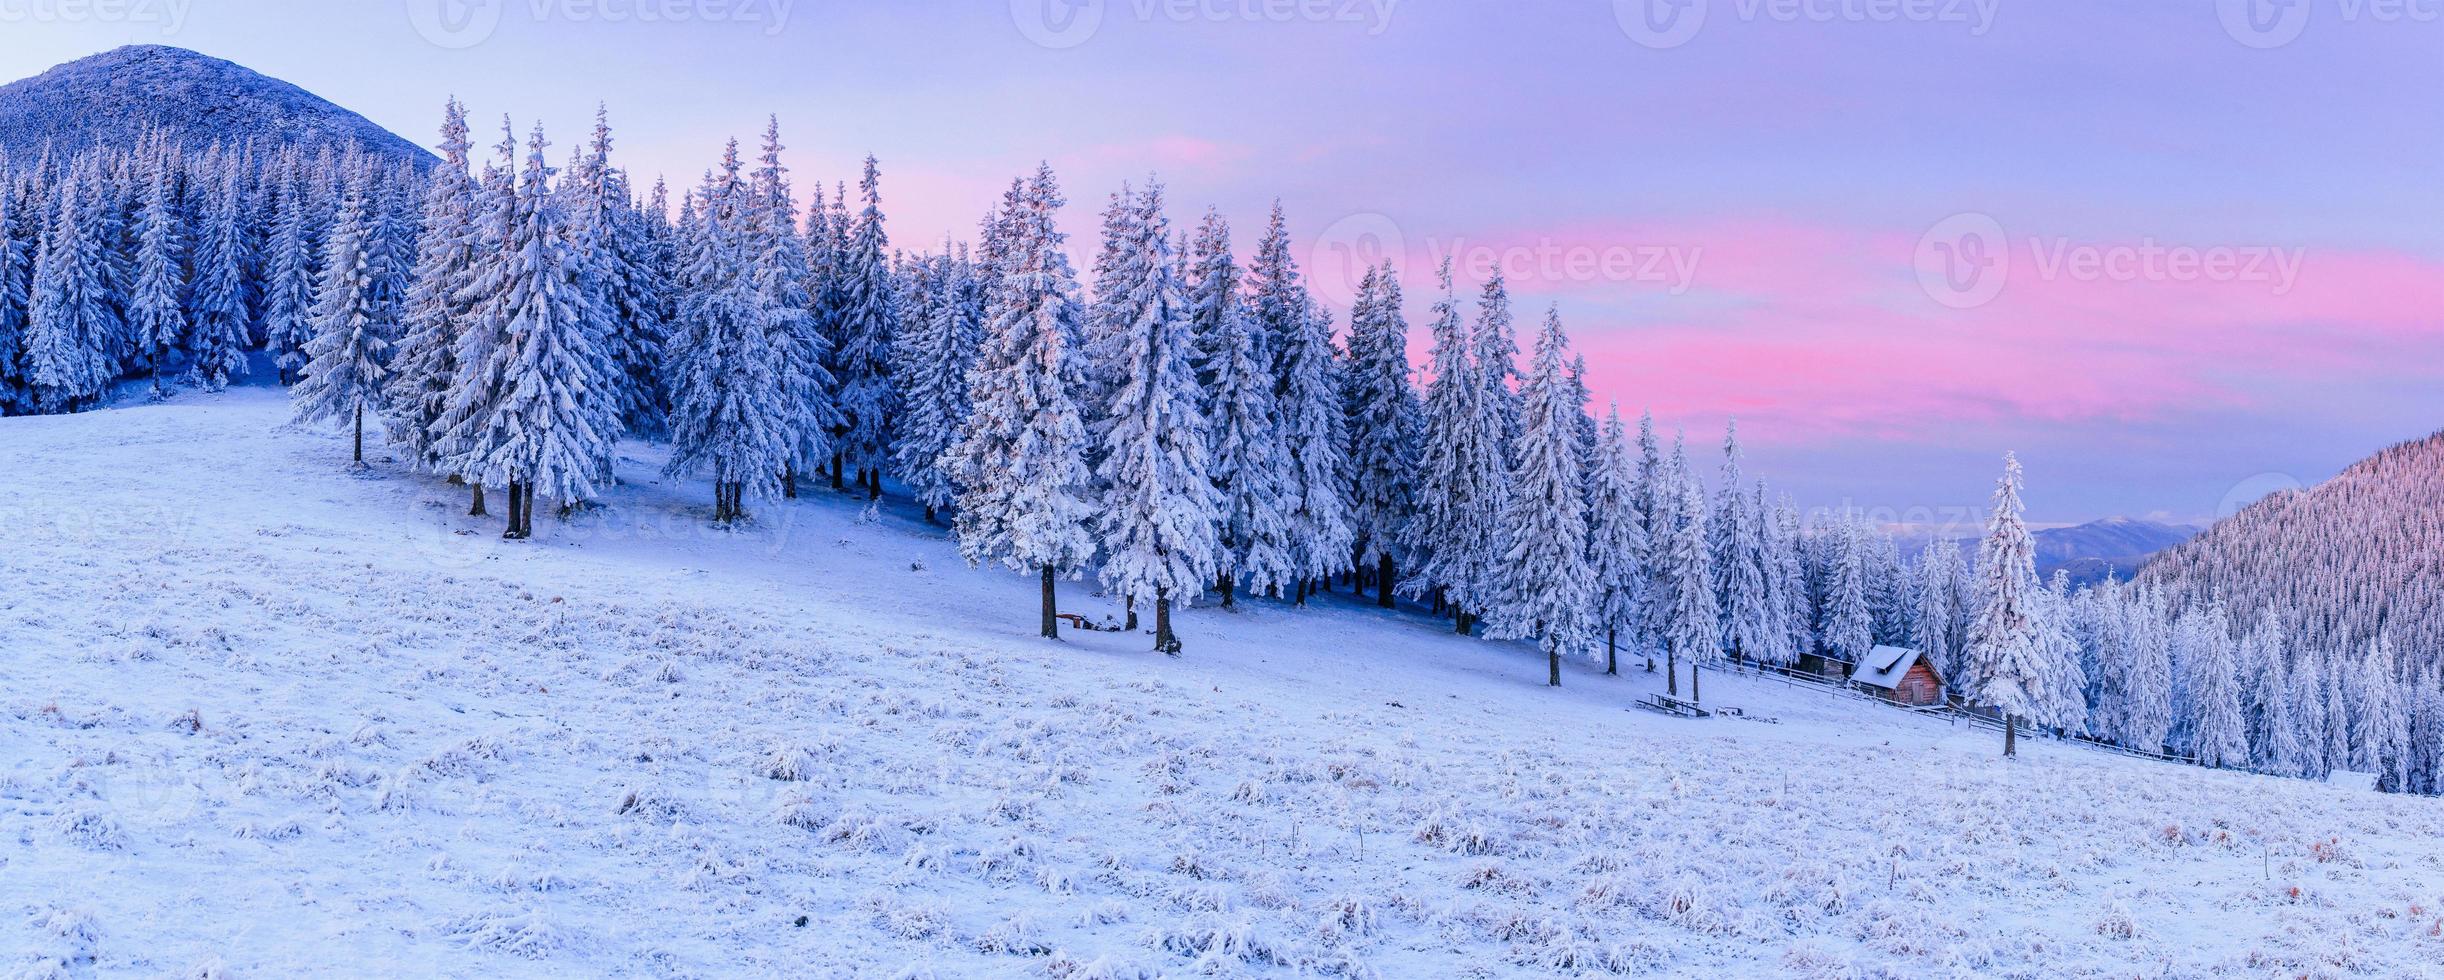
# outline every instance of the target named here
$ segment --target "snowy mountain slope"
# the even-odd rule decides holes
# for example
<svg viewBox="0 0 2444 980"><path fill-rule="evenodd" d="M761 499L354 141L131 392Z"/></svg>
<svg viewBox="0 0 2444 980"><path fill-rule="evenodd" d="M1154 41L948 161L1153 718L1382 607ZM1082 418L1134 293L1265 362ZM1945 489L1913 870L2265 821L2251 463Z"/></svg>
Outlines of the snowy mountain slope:
<svg viewBox="0 0 2444 980"><path fill-rule="evenodd" d="M655 451L632 444L607 505L509 544L450 487L382 465L364 478L343 471L340 439L279 428L289 409L277 391L246 389L159 405L0 423L0 842L0 972L111 974L765 975L1131 976L1159 974L2013 976L2444 974L2444 812L2433 801L2153 764L2038 742L2018 764L1995 759L1996 736L1773 681L1708 674L1707 700L1777 719L1683 722L1625 709L1655 678L1604 678L1575 663L1556 692L1532 649L1453 638L1435 623L1325 599L1317 609L1185 610L1183 659L1149 654L1144 636L1075 633L1062 645L1035 640L1031 581L962 565L938 530L831 495L763 507L751 528L713 530L708 486L660 479ZM1069 609L1110 610L1070 582Z"/></svg>
<svg viewBox="0 0 2444 980"><path fill-rule="evenodd" d="M293 85L225 61L175 47L135 44L54 67L40 75L0 86L0 148L15 158L31 160L48 146L62 158L95 143L130 147L148 127L167 127L187 146L236 145L252 140L263 146L297 144L310 152L327 146L335 150L354 144L381 155L427 163L434 159L427 151L356 114Z"/></svg>
<svg viewBox="0 0 2444 980"><path fill-rule="evenodd" d="M2162 554L2148 564L2141 578L2164 585L2183 601L2202 601L2216 594L2242 610L2269 607L2282 611L2300 643L2294 649L2310 649L2359 663L2380 634L2390 638L2406 671L2444 668L2444 556L2444 432L2386 449L2312 488L2280 492L2235 513L2185 545Z"/></svg>

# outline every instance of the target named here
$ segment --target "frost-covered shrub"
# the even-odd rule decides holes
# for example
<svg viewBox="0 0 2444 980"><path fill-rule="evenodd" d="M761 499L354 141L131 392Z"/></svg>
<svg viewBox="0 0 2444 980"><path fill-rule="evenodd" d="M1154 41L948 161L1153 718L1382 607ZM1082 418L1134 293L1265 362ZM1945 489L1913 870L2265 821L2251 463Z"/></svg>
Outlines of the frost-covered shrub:
<svg viewBox="0 0 2444 980"><path fill-rule="evenodd" d="M571 944L571 938L536 909L521 913L483 913L459 917L443 923L440 932L455 937L467 947L534 959L543 959Z"/></svg>
<svg viewBox="0 0 2444 980"><path fill-rule="evenodd" d="M1227 916L1212 912L1187 917L1155 931L1150 938L1150 944L1163 951L1190 958L1194 969L1209 969L1219 966L1287 966L1290 962L1284 948L1261 928L1259 922L1251 916Z"/></svg>
<svg viewBox="0 0 2444 980"><path fill-rule="evenodd" d="M2097 934L2113 939L2126 941L2139 938L2143 932L2126 902L2116 898L2095 922L2094 929Z"/></svg>
<svg viewBox="0 0 2444 980"><path fill-rule="evenodd" d="M62 840L72 845L95 851L122 851L127 845L126 834L118 821L106 814L90 808L76 808L61 814L54 820L55 831Z"/></svg>
<svg viewBox="0 0 2444 980"><path fill-rule="evenodd" d="M1034 956L1048 956L1052 951L1041 939L1040 931L1033 916L1022 912L1002 920L971 939L970 946L980 953L996 955Z"/></svg>
<svg viewBox="0 0 2444 980"><path fill-rule="evenodd" d="M759 767L759 773L767 779L786 781L803 781L813 777L819 765L815 755L803 747L795 744L777 744L770 750Z"/></svg>

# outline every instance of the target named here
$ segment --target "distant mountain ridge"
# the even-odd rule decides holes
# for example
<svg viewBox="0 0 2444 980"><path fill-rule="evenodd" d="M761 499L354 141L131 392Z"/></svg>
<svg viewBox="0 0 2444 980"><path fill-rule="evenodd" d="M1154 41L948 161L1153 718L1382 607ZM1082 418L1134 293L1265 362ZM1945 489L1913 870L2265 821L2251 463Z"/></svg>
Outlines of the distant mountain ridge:
<svg viewBox="0 0 2444 980"><path fill-rule="evenodd" d="M2239 614L2270 607L2282 612L2294 641L2356 664L2379 635L2391 639L2406 670L2444 665L2444 432L2386 449L2311 489L2281 491L2232 515L2193 540L2150 561L2140 578L2166 587L2179 600L2196 603L2220 596Z"/></svg>
<svg viewBox="0 0 2444 980"><path fill-rule="evenodd" d="M381 156L427 164L437 159L429 152L362 117L290 83L274 79L227 61L172 46L141 45L124 47L54 67L37 76L0 86L0 148L19 161L40 155L47 145L54 154L68 155L95 144L130 145L150 127L166 128L183 146L202 147L217 142L234 146L252 140L259 145L295 144L310 150L354 145Z"/></svg>
<svg viewBox="0 0 2444 980"><path fill-rule="evenodd" d="M2112 517L2075 526L2034 530L2033 535L2039 576L2049 581L2057 570L2068 570L2074 585L2091 585L2111 575L2126 579L2133 577L2142 564L2157 554L2190 540L2202 530L2197 527L2121 517ZM1955 539L1966 561L1973 562L1980 542L1975 536ZM1914 550L1930 540L1949 535L1924 534L1900 537L1904 549Z"/></svg>
<svg viewBox="0 0 2444 980"><path fill-rule="evenodd" d="M2058 570L2069 571L2073 583L2082 585L2102 581L2109 574L2126 579L2132 577L2143 563L2161 552L2187 542L2201 532L2197 527L2115 517L2072 527L2042 530L2033 534L2040 573L2049 578Z"/></svg>

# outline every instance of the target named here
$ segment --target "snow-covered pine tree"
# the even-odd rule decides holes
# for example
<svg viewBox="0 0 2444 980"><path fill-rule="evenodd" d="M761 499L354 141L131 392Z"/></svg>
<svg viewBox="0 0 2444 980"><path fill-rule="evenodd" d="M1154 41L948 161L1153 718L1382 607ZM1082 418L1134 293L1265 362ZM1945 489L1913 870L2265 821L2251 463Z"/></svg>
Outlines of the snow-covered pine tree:
<svg viewBox="0 0 2444 980"><path fill-rule="evenodd" d="M2356 680L2354 668L2333 651L2322 653L2324 688L2323 692L2325 729L2323 744L2328 771L2352 769L2356 763L2354 736L2360 726L2358 719L2359 710L2351 693Z"/></svg>
<svg viewBox="0 0 2444 980"><path fill-rule="evenodd" d="M1913 640L1923 659L1938 676L1949 682L1954 675L1953 664L1957 655L1951 645L1951 624L1957 613L1952 604L1956 593L1955 579L1963 574L1962 557L1957 543L1943 537L1929 541L1921 553L1917 568L1917 628Z"/></svg>
<svg viewBox="0 0 2444 980"><path fill-rule="evenodd" d="M2238 672L2248 713L2247 735L2251 767L2261 772L2281 772L2286 762L2277 759L2283 723L2278 719L2289 696L2288 667L2281 616L2271 605L2261 610L2258 622L2243 639L2238 660Z"/></svg>
<svg viewBox="0 0 2444 980"><path fill-rule="evenodd" d="M893 374L902 387L903 414L894 449L895 472L917 502L924 506L927 521L935 521L939 509L955 503L958 487L943 464L944 454L954 445L969 408L966 373L974 361L977 329L966 294L973 286L973 272L963 251L955 255L947 237L941 254L919 261L920 302L911 310L893 350Z"/></svg>
<svg viewBox="0 0 2444 980"><path fill-rule="evenodd" d="M2358 669L2358 707L2352 725L2352 769L2377 774L2381 791L2398 792L2408 775L2409 724L2408 707L2396 669L2398 662L2390 638L2381 636L2370 645L2369 654Z"/></svg>
<svg viewBox="0 0 2444 980"><path fill-rule="evenodd" d="M835 378L826 365L834 359L807 287L808 263L795 221L793 199L781 158L777 116L768 123L758 164L747 191L742 227L751 249L750 271L756 303L768 334L766 346L778 359L774 368L783 388L783 423L792 445L783 476L783 493L794 497L799 468L818 464L835 453L843 419Z"/></svg>
<svg viewBox="0 0 2444 980"><path fill-rule="evenodd" d="M134 295L128 308L138 356L151 380L154 398L165 397L162 375L171 357L185 346L187 327L185 314L187 283L185 227L175 211L173 176L166 161L154 167L137 228L139 243Z"/></svg>
<svg viewBox="0 0 2444 980"><path fill-rule="evenodd" d="M760 251L753 234L754 210L741 175L736 140L727 144L719 177L710 173L682 211L675 282L679 313L667 347L672 453L666 472L674 475L703 472L712 478L716 494L715 521L730 522L745 516L745 499L779 492L783 469L793 453L792 407L772 344L768 311L756 293L752 270Z"/></svg>
<svg viewBox="0 0 2444 980"><path fill-rule="evenodd" d="M1064 202L1049 164L1041 166L1005 217L1010 234L989 305L985 344L970 377L971 414L951 458L953 477L963 487L955 526L963 554L972 564L995 559L1016 570L1036 570L1042 582L1042 635L1057 639L1056 579L1076 572L1092 557L1090 479L1084 460L1086 432L1074 394L1085 384L1078 289L1054 216Z"/></svg>
<svg viewBox="0 0 2444 980"><path fill-rule="evenodd" d="M661 350L667 331L663 274L654 254L657 244L645 218L634 205L628 175L610 162L614 142L606 108L598 106L592 139L566 179L571 240L575 254L582 258L586 290L603 313L601 348L611 364L612 397L602 400L609 417L603 424L607 430L660 435L666 406L660 387ZM777 130L768 142L777 153Z"/></svg>
<svg viewBox="0 0 2444 980"><path fill-rule="evenodd" d="M352 465L364 467L363 420L369 410L379 414L386 406L385 396L394 325L379 296L373 242L377 232L374 213L382 204L362 171L348 182L337 223L326 238L317 302L308 319L313 334L302 350L307 359L303 377L291 391L297 422L339 421L353 427Z"/></svg>
<svg viewBox="0 0 2444 980"><path fill-rule="evenodd" d="M1302 291L1301 317L1284 350L1275 351L1275 369L1284 372L1276 389L1281 442L1288 458L1287 487L1293 502L1288 515L1288 533L1293 555L1296 601L1303 605L1314 584L1349 566L1354 540L1347 495L1350 485L1340 366L1335 355L1330 315Z"/></svg>
<svg viewBox="0 0 2444 980"><path fill-rule="evenodd" d="M475 185L469 169L469 136L464 107L455 98L446 103L440 145L442 160L428 175L423 202L422 229L403 307L400 337L391 362L388 432L392 443L407 453L414 465L428 469L442 466L446 415L459 367L456 357L459 339L470 319L471 309L464 287L472 274L480 238L475 222Z"/></svg>
<svg viewBox="0 0 2444 980"><path fill-rule="evenodd" d="M1162 185L1152 181L1132 202L1123 248L1130 254L1116 266L1135 278L1107 283L1117 293L1104 304L1114 330L1111 407L1102 430L1100 542L1106 556L1101 575L1106 587L1123 596L1152 598L1155 604L1156 649L1174 654L1180 649L1171 627L1172 604L1194 598L1215 571L1216 527L1221 500L1207 472L1207 440L1191 355L1194 348L1193 320L1171 245L1169 223L1162 210Z"/></svg>
<svg viewBox="0 0 2444 980"><path fill-rule="evenodd" d="M29 242L34 217L22 203L30 196L20 192L21 182L11 175L5 151L0 149L0 418L36 410L30 384L23 367L24 334L32 255Z"/></svg>
<svg viewBox="0 0 2444 980"><path fill-rule="evenodd" d="M836 358L839 414L846 429L841 446L846 465L857 468L870 498L879 498L891 439L891 421L897 410L897 396L890 370L890 344L900 328L896 289L887 260L888 241L880 205L878 161L868 156L859 187L863 206L847 235L836 274L839 293Z"/></svg>
<svg viewBox="0 0 2444 980"><path fill-rule="evenodd" d="M1668 646L1661 631L1669 616L1670 589L1667 577L1667 552L1678 530L1674 523L1675 497L1665 478L1668 473L1660 451L1651 409L1641 414L1637 439L1638 460L1635 481L1636 507L1649 549L1640 560L1650 579L1644 593L1644 606L1638 618L1637 646L1646 658L1648 673L1655 670L1655 656Z"/></svg>
<svg viewBox="0 0 2444 980"><path fill-rule="evenodd" d="M1776 644L1776 630L1767 596L1765 543L1761 523L1742 473L1737 423L1734 419L1727 427L1721 483L1708 530L1717 601L1720 607L1724 654L1742 660L1766 660Z"/></svg>
<svg viewBox="0 0 2444 980"><path fill-rule="evenodd" d="M246 239L239 212L242 201L241 176L232 162L223 161L218 172L202 176L210 186L192 262L192 282L185 314L189 329L186 342L190 363L188 381L209 391L219 391L247 372L246 354L249 330L244 279Z"/></svg>
<svg viewBox="0 0 2444 980"><path fill-rule="evenodd" d="M1260 595L1289 583L1294 569L1289 545L1287 463L1277 434L1270 360L1240 289L1242 277L1233 257L1228 223L1209 209L1191 246L1187 285L1193 332L1202 358L1203 414L1208 427L1209 475L1221 497L1216 585L1225 608L1233 608L1240 587Z"/></svg>
<svg viewBox="0 0 2444 980"><path fill-rule="evenodd" d="M2048 661L2054 665L2045 701L2049 713L2031 717L2032 722L2075 735L2087 734L2088 703L2085 698L2086 678L2080 667L2081 655L2076 634L2067 573L2058 571L2050 586L2039 591L2038 602L2041 641Z"/></svg>
<svg viewBox="0 0 2444 980"><path fill-rule="evenodd" d="M478 278L468 287L479 298L468 336L481 341L461 344L462 375L491 381L497 386L458 428L459 468L470 481L509 485L509 538L530 538L536 496L550 496L569 505L591 494L608 470L616 436L597 427L604 414L599 400L613 396L605 384L605 359L596 344L601 313L581 290L565 219L553 194L552 175L542 152L548 145L539 123L532 133L498 255L478 263Z"/></svg>
<svg viewBox="0 0 2444 980"><path fill-rule="evenodd" d="M1488 638L1535 638L1548 663L1548 684L1559 687L1561 656L1586 646L1596 594L1594 571L1587 562L1584 453L1578 422L1583 413L1576 387L1567 373L1567 342L1556 307L1550 310L1538 335L1529 380L1524 393L1521 436L1516 451L1517 462L1503 513L1509 547L1502 564L1508 574L1503 600L1490 610Z"/></svg>
<svg viewBox="0 0 2444 980"><path fill-rule="evenodd" d="M1508 466L1498 421L1487 401L1468 333L1461 324L1449 261L1438 271L1442 295L1433 308L1432 378L1425 399L1426 429L1421 462L1417 513L1410 525L1410 549L1420 559L1401 591L1416 597L1433 596L1437 610L1453 613L1457 632L1468 634L1477 617L1500 600L1503 577L1495 564L1507 551L1500 511L1507 494Z"/></svg>
<svg viewBox="0 0 2444 980"><path fill-rule="evenodd" d="M1868 541L1865 528L1855 515L1846 514L1828 533L1833 541L1833 564L1829 572L1820 631L1827 654L1853 666L1864 662L1875 645L1873 612L1869 599Z"/></svg>
<svg viewBox="0 0 2444 980"><path fill-rule="evenodd" d="M2306 747L2302 740L2295 689L2297 668L2287 668L2280 676L2280 681L2269 700L2265 721L2266 741L2256 760L2256 766L2259 771L2282 776L2303 777L2308 775L2309 765L2306 755Z"/></svg>
<svg viewBox="0 0 2444 980"><path fill-rule="evenodd" d="M109 347L123 329L111 303L104 237L108 230L93 211L101 178L97 162L91 157L69 169L58 189L56 210L35 262L22 355L38 409L48 413L74 412L95 403L118 372Z"/></svg>
<svg viewBox="0 0 2444 980"><path fill-rule="evenodd" d="M1498 268L1481 289L1472 341L1481 384L1485 387L1484 409L1494 421L1499 435L1502 460L1508 460L1511 447L1519 431L1520 397L1512 382L1519 377L1516 361L1519 354L1505 277Z"/></svg>
<svg viewBox="0 0 2444 980"><path fill-rule="evenodd" d="M2290 697L2288 706L2294 731L2292 739L2298 743L2297 774L2305 778L2323 780L2333 770L2327 755L2328 720L2325 695L2326 679L2323 660L2312 651L2306 651L2298 658L2290 673Z"/></svg>
<svg viewBox="0 0 2444 980"><path fill-rule="evenodd" d="M1353 528L1358 538L1354 559L1361 570L1372 567L1380 607L1393 607L1399 569L1410 561L1404 546L1405 526L1415 510L1422 407L1412 384L1402 292L1397 274L1388 262L1367 272L1352 314L1347 377Z"/></svg>
<svg viewBox="0 0 2444 980"><path fill-rule="evenodd" d="M320 209L309 186L310 178L296 169L300 165L293 150L284 154L279 175L273 179L278 181L278 211L263 261L262 308L263 333L284 385L296 383L307 360L302 350L313 334L310 318L316 302L314 290L320 270L318 263Z"/></svg>
<svg viewBox="0 0 2444 980"><path fill-rule="evenodd" d="M1669 480L1678 499L1669 510L1674 535L1665 553L1665 584L1670 596L1666 620L1660 625L1669 657L1667 690L1677 696L1677 665L1684 662L1691 667L1691 700L1700 700L1699 676L1703 666L1720 658L1721 625L1718 605L1714 595L1710 553L1706 541L1705 498L1697 479L1677 463L1669 469Z"/></svg>
<svg viewBox="0 0 2444 980"><path fill-rule="evenodd" d="M1773 505L1769 542L1769 592L1776 623L1783 632L1774 664L1796 664L1802 655L1815 651L1815 639L1810 616L1802 552L1803 533L1797 505L1786 494ZM1765 487L1760 481L1758 492L1760 511L1764 508Z"/></svg>
<svg viewBox="0 0 2444 980"><path fill-rule="evenodd" d="M2114 714L2123 745L2148 753L2164 752L2174 724L2172 638L2171 622L2161 591L2151 585L2133 596L2124 621L2130 659L2127 674L2121 681L2121 701Z"/></svg>
<svg viewBox="0 0 2444 980"><path fill-rule="evenodd" d="M2050 657L2041 637L2033 543L2024 519L2021 466L2015 454L2006 454L2004 476L1998 481L1991 520L1980 553L1977 573L1979 604L1972 621L1965 653L1975 665L1975 699L2002 712L2006 720L2005 756L2016 756L2016 732L2020 719L2053 717L2058 708L2050 699L2059 665Z"/></svg>
<svg viewBox="0 0 2444 980"><path fill-rule="evenodd" d="M1616 403L1610 407L1594 459L1594 491L1590 516L1589 563L1596 594L1593 610L1594 625L1604 631L1606 674L1617 674L1620 642L1624 635L1634 638L1641 631L1638 619L1644 609L1644 593L1650 578L1642 563L1649 551L1637 509L1634 467L1626 441L1626 432Z"/></svg>
<svg viewBox="0 0 2444 980"><path fill-rule="evenodd" d="M2219 605L2210 609L2190 609L2179 619L2175 632L2175 657L2190 673L2191 706L2190 748L2199 764L2213 769L2247 764L2245 711L2228 621Z"/></svg>

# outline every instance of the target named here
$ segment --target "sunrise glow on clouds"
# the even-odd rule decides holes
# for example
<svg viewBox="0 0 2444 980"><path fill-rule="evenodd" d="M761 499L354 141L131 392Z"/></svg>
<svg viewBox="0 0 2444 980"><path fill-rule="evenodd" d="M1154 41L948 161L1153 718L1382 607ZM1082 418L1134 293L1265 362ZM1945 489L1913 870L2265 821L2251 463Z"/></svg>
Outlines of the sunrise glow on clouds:
<svg viewBox="0 0 2444 980"><path fill-rule="evenodd" d="M880 157L894 245L917 250L968 237L1011 178L1049 160L1068 193L1073 256L1091 257L1097 210L1122 183L1160 174L1178 227L1218 207L1249 251L1278 198L1317 290L1344 320L1355 263L1389 257L1401 268L1420 363L1437 260L1458 257L1468 309L1487 258L1511 258L1517 320L1532 325L1555 303L1589 362L1598 401L1648 409L1708 454L1736 414L1758 471L1808 505L1967 509L1983 500L2005 449L2028 461L2032 514L2048 522L2117 515L2212 516L2239 487L2319 480L2368 453L2444 425L2444 138L2424 103L2444 86L2444 28L2322 3L2296 37L2236 39L2208 1L2136 5L2107 0L1984 4L1979 21L1790 17L1716 0L1701 30L1668 47L1626 34L1615 3L1363 5L1357 21L1129 3L792 4L755 21L642 25L517 3L476 43L432 44L397 5L198 0L171 37L158 24L77 22L0 35L18 76L123 42L178 43L293 81L425 143L449 94L476 96L478 117L542 120L565 149L607 103L628 169L686 187L732 135L750 139L777 113L801 191L851 178L867 152ZM1927 235L1962 215L1988 215L2002 231L2009 280L1989 302L1946 306L1921 284ZM2290 284L2163 266L2079 271L2077 255L2137 260L2148 249L2259 250L2297 258ZM290 43L303 31L352 39L344 48Z"/></svg>

